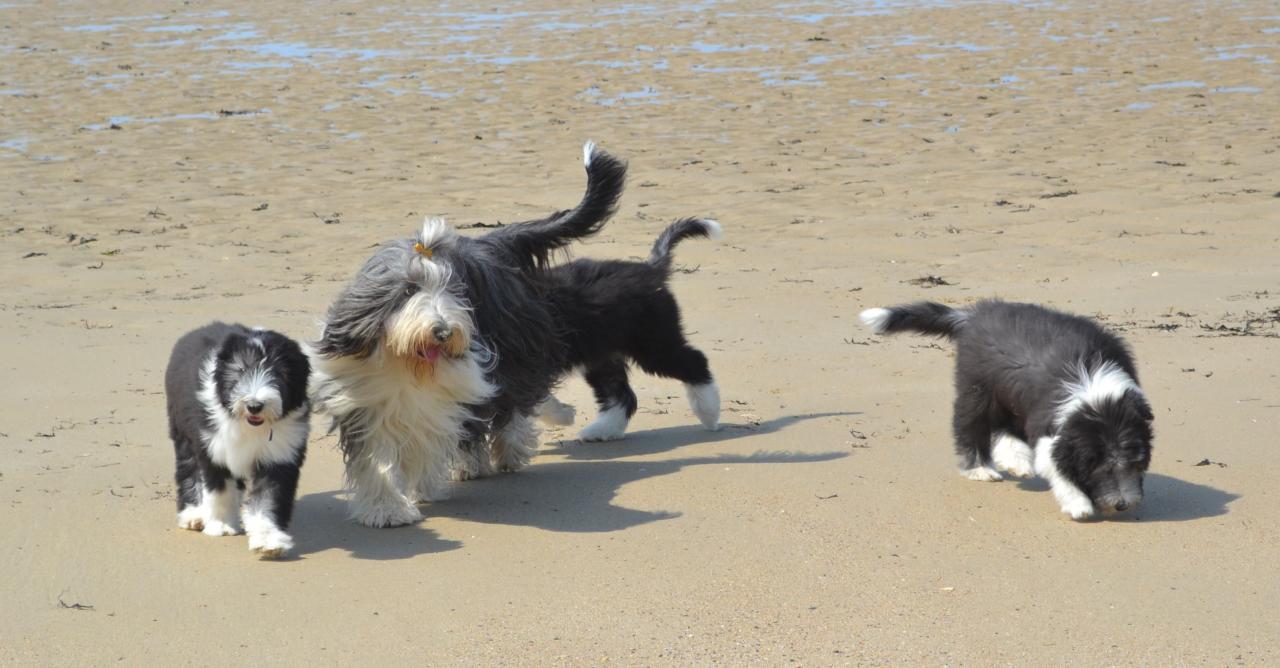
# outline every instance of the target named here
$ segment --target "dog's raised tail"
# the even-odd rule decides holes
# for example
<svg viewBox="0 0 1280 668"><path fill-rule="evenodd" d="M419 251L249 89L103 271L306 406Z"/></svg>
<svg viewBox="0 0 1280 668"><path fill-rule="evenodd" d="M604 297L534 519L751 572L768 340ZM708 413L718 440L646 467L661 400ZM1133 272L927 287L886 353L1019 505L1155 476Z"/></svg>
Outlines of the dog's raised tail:
<svg viewBox="0 0 1280 668"><path fill-rule="evenodd" d="M935 302L922 301L916 303L880 308L867 309L861 312L859 318L863 324L877 333L886 334L908 331L951 338L967 318L967 313Z"/></svg>
<svg viewBox="0 0 1280 668"><path fill-rule="evenodd" d="M523 265L542 267L549 265L553 253L578 239L597 233L616 211L618 201L624 189L627 168L626 163L588 141L583 147L583 161L587 176L587 189L581 201L572 209L557 212L543 219L510 225L486 235L489 239L506 244Z"/></svg>
<svg viewBox="0 0 1280 668"><path fill-rule="evenodd" d="M693 217L678 220L667 227L659 236L654 243L649 260L650 264L669 269L672 259L672 252L675 246L684 239L698 237L718 240L722 238L723 232L721 225L715 220Z"/></svg>

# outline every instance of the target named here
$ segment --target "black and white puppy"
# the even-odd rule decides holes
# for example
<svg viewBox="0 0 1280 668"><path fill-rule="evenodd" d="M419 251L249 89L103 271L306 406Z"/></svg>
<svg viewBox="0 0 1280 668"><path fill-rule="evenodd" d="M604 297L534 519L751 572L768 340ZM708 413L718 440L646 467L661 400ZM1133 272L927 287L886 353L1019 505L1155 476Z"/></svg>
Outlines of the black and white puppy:
<svg viewBox="0 0 1280 668"><path fill-rule="evenodd" d="M216 322L183 335L175 345L165 375L165 382L170 434L175 447L179 527L215 536L237 535L236 516L241 518L251 549L265 557L282 557L294 544L287 532L309 432L309 406L307 392L309 362L297 343L276 332ZM240 495L248 487L242 506Z"/></svg>
<svg viewBox="0 0 1280 668"><path fill-rule="evenodd" d="M582 371L595 396L599 410L597 418L579 433L583 441L607 441L621 438L637 409L637 398L628 381L628 366L633 362L649 374L683 381L691 409L708 431L719 429L720 396L705 355L685 340L679 306L668 285L672 270L672 250L681 240L695 237L722 238L721 225L710 219L686 218L669 225L657 238L647 261L632 261L579 259L556 267L550 272L547 298L556 313L568 353L558 377L576 369ZM552 396L538 411L545 421L555 425L572 421L572 414Z"/></svg>
<svg viewBox="0 0 1280 668"><path fill-rule="evenodd" d="M590 143L583 147L588 189L577 207L534 221L509 225L478 237L462 237L440 219L428 220L414 238L387 242L367 261L329 309L321 338L311 346L316 407L335 418L345 459L352 517L361 524L378 527L408 524L422 519L415 503L439 498L458 457L491 450L500 469L523 467L537 448L537 433L528 416L548 394L567 353L557 334L560 327L539 282L556 250L599 230L614 212L625 181L626 165Z"/></svg>
<svg viewBox="0 0 1280 668"><path fill-rule="evenodd" d="M1092 517L1099 508L1105 512L1122 511L1142 501L1144 476L1151 459L1153 413L1138 382L1134 361L1124 341L1089 319L1029 304L987 300L959 310L932 301L862 311L861 322L880 334L909 331L951 338L956 344L956 396L953 419L954 437L962 474L973 480L994 481L1002 479L997 467L1022 478L1036 473L1047 479L1062 511L1077 520Z"/></svg>

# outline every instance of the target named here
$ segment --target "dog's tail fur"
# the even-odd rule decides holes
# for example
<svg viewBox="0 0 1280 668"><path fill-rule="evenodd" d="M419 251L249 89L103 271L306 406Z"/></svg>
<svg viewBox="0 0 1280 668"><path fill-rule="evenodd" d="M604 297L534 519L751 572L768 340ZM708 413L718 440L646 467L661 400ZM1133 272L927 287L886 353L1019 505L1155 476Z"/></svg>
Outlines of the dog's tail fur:
<svg viewBox="0 0 1280 668"><path fill-rule="evenodd" d="M934 302L923 301L914 303L883 308L873 308L862 311L859 316L862 323L877 333L886 334L908 331L931 335L953 338L959 327L963 325L968 317L968 313Z"/></svg>
<svg viewBox="0 0 1280 668"><path fill-rule="evenodd" d="M659 235L654 244L648 261L652 265L669 272L671 267L672 259L671 253L675 246L681 241L688 238L697 237L708 238L718 240L724 235L719 222L710 219L698 218L683 218L671 224Z"/></svg>
<svg viewBox="0 0 1280 668"><path fill-rule="evenodd" d="M597 233L615 212L624 187L627 168L625 162L599 148L591 141L583 146L583 159L588 178L586 192L576 208L558 212L544 219L511 225L490 233L487 238L504 244L529 268L543 268L549 265L553 253L578 239Z"/></svg>

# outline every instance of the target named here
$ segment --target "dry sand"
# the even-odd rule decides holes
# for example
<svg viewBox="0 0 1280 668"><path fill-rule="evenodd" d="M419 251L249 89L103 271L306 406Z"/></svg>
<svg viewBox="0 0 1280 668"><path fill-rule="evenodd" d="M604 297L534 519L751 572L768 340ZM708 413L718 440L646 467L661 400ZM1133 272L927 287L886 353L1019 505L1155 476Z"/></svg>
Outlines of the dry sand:
<svg viewBox="0 0 1280 668"><path fill-rule="evenodd" d="M896 2L635 4L528 2L424 8L421 3L3 2L0 6L0 369L0 664L410 663L459 664L1262 664L1280 661L1278 493L1280 257L1278 218L1280 11L1273 2ZM708 352L723 389L726 429L712 436L696 428L677 384L639 376L641 410L624 442L579 444L572 429L549 432L535 465L518 474L460 485L416 527L370 531L345 520L339 455L317 419L296 513L297 558L277 563L253 560L242 537L214 539L175 528L171 448L165 434L161 374L177 335L216 317L269 326L303 339L375 242L406 234L427 213L464 223L524 220L573 203L583 188L578 145L588 137L631 161L632 177L620 215L578 255L639 257L668 219L702 213L724 221L727 242L682 244L675 284L693 341ZM949 440L950 348L921 338L875 339L855 324L860 308L924 297L957 304L994 294L1096 315L1129 337L1157 412L1157 447L1144 506L1124 519L1078 524L1061 517L1043 482L972 483L955 475ZM575 378L561 395L591 415L589 390Z"/></svg>

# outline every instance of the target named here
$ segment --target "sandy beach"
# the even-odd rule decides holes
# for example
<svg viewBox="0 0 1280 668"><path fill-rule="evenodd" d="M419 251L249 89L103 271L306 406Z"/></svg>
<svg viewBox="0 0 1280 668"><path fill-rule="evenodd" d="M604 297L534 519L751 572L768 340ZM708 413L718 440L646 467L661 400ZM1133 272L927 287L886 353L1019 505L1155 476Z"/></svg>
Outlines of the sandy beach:
<svg viewBox="0 0 1280 668"><path fill-rule="evenodd" d="M901 0L509 3L313 2L0 2L0 487L0 663L8 665L408 664L445 665L1264 665L1280 662L1280 442L1280 9L1272 2L984 2ZM678 383L636 374L640 408L624 441L588 445L574 437L594 412L589 388L573 377L558 395L579 409L577 426L546 431L535 463L515 474L459 484L415 526L375 531L347 521L340 452L317 416L295 511L293 559L257 561L241 537L217 539L178 529L161 377L176 337L216 318L314 338L322 312L379 241L407 235L429 214L466 226L523 221L575 204L584 187L579 148L588 138L631 162L620 214L576 256L640 258L670 219L697 214L721 220L727 238L680 245L674 282L691 342L707 352L723 393L724 430L698 428ZM1156 415L1155 452L1141 508L1108 520L1078 523L1062 516L1042 480L975 483L956 475L950 432L952 348L929 338L873 336L857 324L860 309L924 298L958 305L989 296L1042 303L1098 318L1130 341Z"/></svg>

